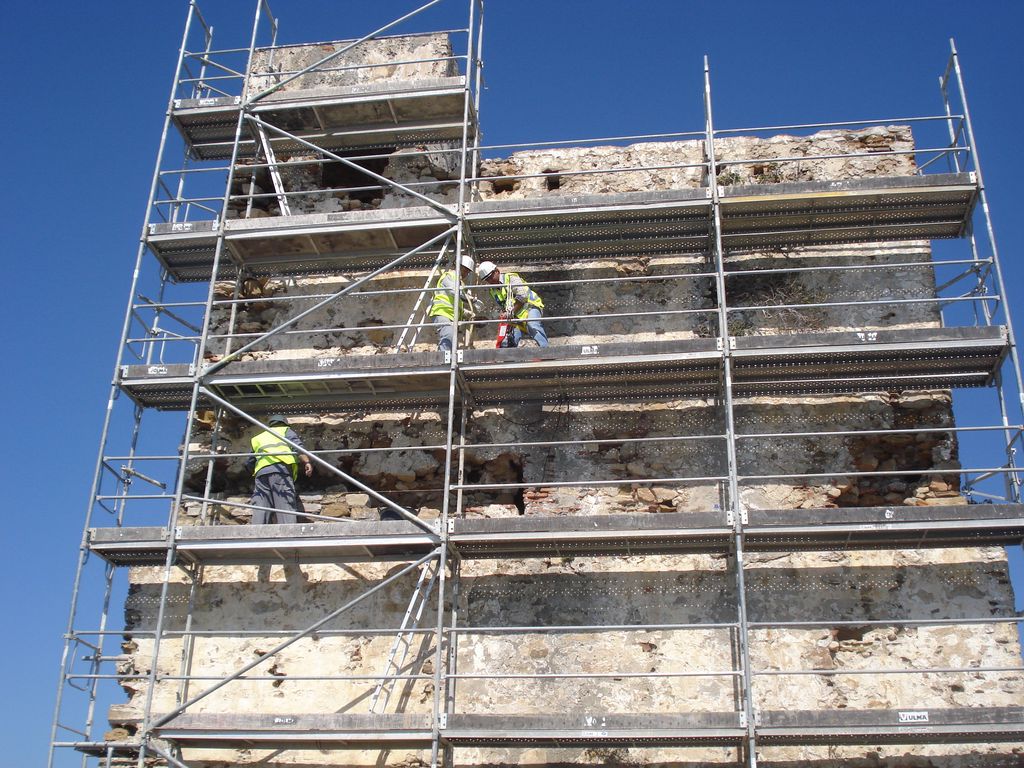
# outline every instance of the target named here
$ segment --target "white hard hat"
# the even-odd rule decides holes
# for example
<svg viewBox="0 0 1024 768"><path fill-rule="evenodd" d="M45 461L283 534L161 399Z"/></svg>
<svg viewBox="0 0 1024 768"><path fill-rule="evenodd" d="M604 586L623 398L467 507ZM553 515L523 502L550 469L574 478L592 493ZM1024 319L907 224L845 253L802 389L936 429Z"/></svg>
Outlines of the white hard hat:
<svg viewBox="0 0 1024 768"><path fill-rule="evenodd" d="M465 268L473 272L475 265L473 258L467 255L463 255L460 259L460 265Z"/></svg>
<svg viewBox="0 0 1024 768"><path fill-rule="evenodd" d="M477 269L477 275L480 280L486 280L497 268L496 264L490 261L483 261Z"/></svg>

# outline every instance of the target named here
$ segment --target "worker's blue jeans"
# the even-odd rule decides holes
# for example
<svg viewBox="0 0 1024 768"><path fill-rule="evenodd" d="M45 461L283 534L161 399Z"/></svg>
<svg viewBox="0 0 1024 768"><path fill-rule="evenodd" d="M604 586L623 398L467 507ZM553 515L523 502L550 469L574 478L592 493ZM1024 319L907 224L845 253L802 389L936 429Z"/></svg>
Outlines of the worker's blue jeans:
<svg viewBox="0 0 1024 768"><path fill-rule="evenodd" d="M542 323L542 313L540 309L536 307L530 307L528 311L526 326L526 333L537 343L539 347L549 347L548 339ZM524 336L524 332L520 323L516 323L512 329L512 335L515 345L518 346Z"/></svg>

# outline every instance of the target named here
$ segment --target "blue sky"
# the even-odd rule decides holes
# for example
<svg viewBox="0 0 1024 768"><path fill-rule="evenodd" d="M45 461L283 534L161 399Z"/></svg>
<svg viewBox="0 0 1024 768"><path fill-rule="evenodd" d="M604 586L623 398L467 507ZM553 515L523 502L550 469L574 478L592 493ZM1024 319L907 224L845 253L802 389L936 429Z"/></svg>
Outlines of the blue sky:
<svg viewBox="0 0 1024 768"><path fill-rule="evenodd" d="M5 12L7 38L0 52L6 74L4 120L0 122L5 156L2 201L8 296L3 303L10 376L3 382L10 429L4 464L15 473L3 536L2 587L10 644L5 674L4 755L11 765L39 763L45 755L63 631L80 533L134 257L186 5L184 0L148 2L109 0L102 2L13 3ZM749 2L488 0L485 36L486 81L482 112L486 143L500 143L698 130L701 126L702 56L710 55L717 126L730 127L937 114L941 108L936 79L946 64L950 35L958 42L1009 293L1024 314L1020 185L1024 170L1019 139L1022 116L1020 35L1024 4L1013 2L862 4L819 2ZM284 42L357 37L408 9L409 3L276 0ZM210 0L203 5L218 27L231 26L224 14L253 5L241 0ZM458 26L464 7L461 0L446 0L431 26Z"/></svg>

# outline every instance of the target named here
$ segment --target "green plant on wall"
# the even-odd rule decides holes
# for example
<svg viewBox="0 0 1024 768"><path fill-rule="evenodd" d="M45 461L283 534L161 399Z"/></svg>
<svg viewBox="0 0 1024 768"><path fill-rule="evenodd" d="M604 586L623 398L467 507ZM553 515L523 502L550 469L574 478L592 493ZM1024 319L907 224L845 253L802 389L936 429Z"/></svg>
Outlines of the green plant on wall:
<svg viewBox="0 0 1024 768"><path fill-rule="evenodd" d="M721 186L728 186L737 184L743 181L742 175L733 169L721 171L716 177L717 184Z"/></svg>
<svg viewBox="0 0 1024 768"><path fill-rule="evenodd" d="M772 163L757 164L752 167L752 176L754 183L763 184L779 183L783 181L783 177L781 167L779 163L770 162Z"/></svg>

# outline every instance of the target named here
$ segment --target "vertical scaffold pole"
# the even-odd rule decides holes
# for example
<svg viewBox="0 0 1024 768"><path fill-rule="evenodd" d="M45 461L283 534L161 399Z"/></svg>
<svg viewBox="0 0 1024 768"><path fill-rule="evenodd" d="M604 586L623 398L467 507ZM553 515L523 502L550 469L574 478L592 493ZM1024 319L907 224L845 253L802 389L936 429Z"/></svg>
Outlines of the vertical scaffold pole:
<svg viewBox="0 0 1024 768"><path fill-rule="evenodd" d="M1018 401L1018 415L1024 417L1024 386L1018 349L1016 345L1013 324L994 231L981 164L977 151L977 147L955 40L950 38L950 45L952 66L963 111L966 135L977 179L979 198L992 256L992 264L1008 335L1009 357L1013 368ZM1007 487L1011 496L1020 491L1020 476L1015 470L1012 432L1008 429L1004 432L1007 443ZM1003 385L1000 381L999 394L1004 426L1009 427L1003 392Z"/></svg>
<svg viewBox="0 0 1024 768"><path fill-rule="evenodd" d="M154 630L153 647L142 722L140 727L141 741L137 764L137 768L145 768L151 724L153 719L152 707L155 691L161 642L166 613L166 606L172 572L176 558L176 525L188 460L188 453L202 378L201 368L210 331L212 310L215 296L216 282L225 245L225 223L246 112L246 99L258 33L261 21L262 0L256 0L245 72L241 87L242 101L240 105L217 230L217 236L197 356L197 365L193 373L192 392L184 431L182 455L176 482L168 526L168 547L161 587L161 593Z"/></svg>
<svg viewBox="0 0 1024 768"><path fill-rule="evenodd" d="M437 625L435 639L434 682L432 724L431 768L438 768L441 743L441 731L446 725L447 704L442 690L445 678L442 674L442 666L446 660L444 653L445 603L447 595L445 573L449 553L448 546L449 522L453 517L451 506L452 456L453 451L456 389L460 385L458 353L461 347L459 329L462 287L461 274L461 260L466 250L467 229L466 214L470 127L474 94L472 73L476 52L474 31L477 21L477 0L468 0L467 48L461 140L456 232L454 258L455 262L455 281L453 337L449 379L442 508L439 531L441 542L440 580L437 598ZM462 391L460 413L464 432L468 394ZM460 490L456 505L455 516L461 514L462 495ZM474 131L474 148L477 143Z"/></svg>
<svg viewBox="0 0 1024 768"><path fill-rule="evenodd" d="M471 178L475 178L480 159L480 147L482 139L482 133L480 115L480 103L482 87L484 11L483 0L477 0L479 7L479 17L477 31L477 41L475 61L468 60L467 67L467 79L470 75L469 68L472 64L474 81L472 87L474 94L474 112L476 119L474 128L473 149L471 166ZM475 182L473 188L468 191L472 193L476 192Z"/></svg>
<svg viewBox="0 0 1024 768"><path fill-rule="evenodd" d="M733 512L734 528L734 552L738 622L737 630L743 685L742 705L747 735L747 768L756 768L756 739L755 716L749 648L749 633L745 589L744 560L744 533L742 519L742 504L739 498L735 419L732 384L732 364L728 320L728 306L725 281L724 256L721 233L721 210L719 189L717 184L715 135L713 118L709 61L705 55L704 64L704 97L708 167L708 180L711 197L713 242L718 303L719 337L722 355L723 404L726 426L726 439L728 474L728 508Z"/></svg>
<svg viewBox="0 0 1024 768"><path fill-rule="evenodd" d="M457 681L453 676L457 673L459 606L461 587L461 559L456 552L451 561L451 576L452 582L450 616L446 651L447 659L446 674L443 680L444 686L444 714L446 719L455 712L456 685ZM444 753L444 768L452 768L454 761L453 749L449 746Z"/></svg>
<svg viewBox="0 0 1024 768"><path fill-rule="evenodd" d="M191 0L186 18L157 154L135 260L130 290L122 326L122 331L101 429L101 433L79 549L79 555L73 583L71 600L64 638L57 693L54 706L46 768L52 768L63 700L63 693L68 672L84 567L89 554L88 532L91 525L93 508L104 468L104 457L110 431L114 405L118 392L119 373L124 357L125 346L130 332L134 300L139 281L147 245L148 225L160 181L160 170L169 132L174 99L181 73L187 43L196 13L195 0Z"/></svg>
<svg viewBox="0 0 1024 768"><path fill-rule="evenodd" d="M958 144L963 127L964 121L961 116L958 127L955 123L949 96L949 81L953 68L953 60L951 56L943 75L939 77L940 94L943 102L950 142L951 169L958 173L963 171L959 151L954 149ZM982 267L973 226L968 225L968 235L973 259L980 263L975 267L976 283L976 289L985 294L986 274ZM991 325L992 319L988 301L972 302L972 308L977 322L980 310L986 325Z"/></svg>

